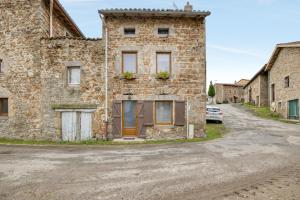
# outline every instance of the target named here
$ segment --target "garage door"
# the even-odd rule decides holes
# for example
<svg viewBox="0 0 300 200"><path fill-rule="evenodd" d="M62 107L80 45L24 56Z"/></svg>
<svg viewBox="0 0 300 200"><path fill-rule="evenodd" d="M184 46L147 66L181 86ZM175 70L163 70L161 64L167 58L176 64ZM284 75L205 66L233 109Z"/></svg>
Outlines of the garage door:
<svg viewBox="0 0 300 200"><path fill-rule="evenodd" d="M76 138L77 122L76 112L62 112L62 137L63 141L75 141Z"/></svg>
<svg viewBox="0 0 300 200"><path fill-rule="evenodd" d="M81 140L87 140L91 139L92 135L92 113L88 112L82 112L81 115Z"/></svg>

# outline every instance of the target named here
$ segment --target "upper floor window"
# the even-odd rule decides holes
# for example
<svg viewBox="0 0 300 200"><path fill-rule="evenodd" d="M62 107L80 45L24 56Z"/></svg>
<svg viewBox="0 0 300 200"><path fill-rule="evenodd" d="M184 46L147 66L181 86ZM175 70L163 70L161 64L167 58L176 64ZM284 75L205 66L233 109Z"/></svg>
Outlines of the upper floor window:
<svg viewBox="0 0 300 200"><path fill-rule="evenodd" d="M158 34L161 35L169 35L169 28L158 28Z"/></svg>
<svg viewBox="0 0 300 200"><path fill-rule="evenodd" d="M0 73L4 72L3 71L3 61L4 60L0 59Z"/></svg>
<svg viewBox="0 0 300 200"><path fill-rule="evenodd" d="M70 66L72 67L68 67L68 84L71 85L79 85L80 83L80 76L81 72L80 71L80 67L78 66Z"/></svg>
<svg viewBox="0 0 300 200"><path fill-rule="evenodd" d="M8 116L8 98L0 98L0 116Z"/></svg>
<svg viewBox="0 0 300 200"><path fill-rule="evenodd" d="M122 55L122 70L123 74L125 72L137 73L137 52L123 52Z"/></svg>
<svg viewBox="0 0 300 200"><path fill-rule="evenodd" d="M164 72L172 73L171 72L171 53L169 52L158 52L156 55L157 62L157 66L156 69L157 73Z"/></svg>
<svg viewBox="0 0 300 200"><path fill-rule="evenodd" d="M124 35L135 35L136 31L136 29L134 28L124 28Z"/></svg>
<svg viewBox="0 0 300 200"><path fill-rule="evenodd" d="M287 88L291 85L290 84L289 76L288 76L284 78L284 87Z"/></svg>

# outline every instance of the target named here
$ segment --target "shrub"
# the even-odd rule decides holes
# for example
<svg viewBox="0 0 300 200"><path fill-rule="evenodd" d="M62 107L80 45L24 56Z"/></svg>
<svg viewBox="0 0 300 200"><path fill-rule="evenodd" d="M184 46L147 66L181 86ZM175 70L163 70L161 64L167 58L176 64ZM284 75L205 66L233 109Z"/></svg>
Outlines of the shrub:
<svg viewBox="0 0 300 200"><path fill-rule="evenodd" d="M123 74L123 78L127 80L131 80L134 79L133 73L129 72L124 72Z"/></svg>

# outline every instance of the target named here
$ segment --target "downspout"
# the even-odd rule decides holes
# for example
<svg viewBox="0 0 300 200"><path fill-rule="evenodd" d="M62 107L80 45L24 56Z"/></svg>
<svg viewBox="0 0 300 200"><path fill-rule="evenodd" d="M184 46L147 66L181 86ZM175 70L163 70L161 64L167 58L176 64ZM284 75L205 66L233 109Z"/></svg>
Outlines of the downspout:
<svg viewBox="0 0 300 200"><path fill-rule="evenodd" d="M50 28L49 26L50 30L50 37L53 37L53 0L50 0Z"/></svg>
<svg viewBox="0 0 300 200"><path fill-rule="evenodd" d="M105 20L101 14L100 13L100 18L101 18L104 29L105 35L105 137L107 141L108 139L108 32L107 27L105 21Z"/></svg>

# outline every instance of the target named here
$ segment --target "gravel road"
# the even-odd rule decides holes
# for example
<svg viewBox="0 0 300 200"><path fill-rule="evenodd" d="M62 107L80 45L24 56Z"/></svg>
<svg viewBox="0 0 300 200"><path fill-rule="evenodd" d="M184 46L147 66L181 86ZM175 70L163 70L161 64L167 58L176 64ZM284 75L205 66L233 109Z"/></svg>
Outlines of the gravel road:
<svg viewBox="0 0 300 200"><path fill-rule="evenodd" d="M225 126L231 131L224 138L204 143L193 143L154 145L115 146L89 147L78 146L74 147L18 146L0 145L0 200L41 200L60 199L64 200L85 199L94 200L148 199L152 200L164 199L168 200L199 199L271 199L279 199L296 200L300 199L300 125L287 124L279 122L257 118L250 113L237 106L227 105L221 105L225 115L224 119Z"/></svg>

